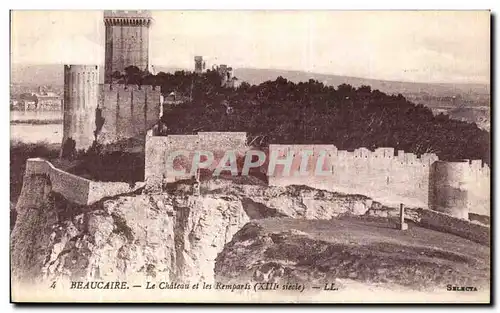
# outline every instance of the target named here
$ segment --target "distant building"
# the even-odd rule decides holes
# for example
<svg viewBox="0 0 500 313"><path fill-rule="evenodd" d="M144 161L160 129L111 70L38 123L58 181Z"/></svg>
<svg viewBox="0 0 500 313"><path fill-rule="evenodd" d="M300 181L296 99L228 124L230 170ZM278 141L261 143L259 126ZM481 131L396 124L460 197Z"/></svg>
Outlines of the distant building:
<svg viewBox="0 0 500 313"><path fill-rule="evenodd" d="M205 71L206 64L202 56L196 56L194 57L195 67L195 73L201 73Z"/></svg>
<svg viewBox="0 0 500 313"><path fill-rule="evenodd" d="M36 99L36 101L35 99L37 105L36 109L38 110L47 111L57 111L61 110L62 106L62 101L60 96L53 92L46 92L39 88L39 92L33 94Z"/></svg>
<svg viewBox="0 0 500 313"><path fill-rule="evenodd" d="M20 100L16 99L11 98L10 101L10 109L13 110L18 110L19 108L19 101Z"/></svg>
<svg viewBox="0 0 500 313"><path fill-rule="evenodd" d="M180 93L173 91L166 96L164 97L163 102L164 104L175 105L182 103L189 99L189 98L182 96Z"/></svg>
<svg viewBox="0 0 500 313"><path fill-rule="evenodd" d="M237 88L241 85L242 81L235 77L232 77L231 80L226 83L227 87L236 88Z"/></svg>
<svg viewBox="0 0 500 313"><path fill-rule="evenodd" d="M38 92L32 93L25 93L21 94L18 98L14 98L10 100L11 105L11 109L15 110L34 111L58 111L62 109L62 101L61 97L57 94L53 92L48 92L44 91L40 86Z"/></svg>
<svg viewBox="0 0 500 313"><path fill-rule="evenodd" d="M27 111L33 111L37 110L37 104L35 100L25 99L18 101L17 105L17 109Z"/></svg>
<svg viewBox="0 0 500 313"><path fill-rule="evenodd" d="M225 64L222 64L218 66L214 66L213 69L217 71L221 77L221 85L225 87L232 88L237 88L241 83L241 81L237 78L233 76L233 68L229 67Z"/></svg>
<svg viewBox="0 0 500 313"><path fill-rule="evenodd" d="M222 81L221 80L222 85L225 85L227 81L228 81L231 79L232 73L232 68L227 66L226 64L221 64L217 69L217 70L221 77Z"/></svg>

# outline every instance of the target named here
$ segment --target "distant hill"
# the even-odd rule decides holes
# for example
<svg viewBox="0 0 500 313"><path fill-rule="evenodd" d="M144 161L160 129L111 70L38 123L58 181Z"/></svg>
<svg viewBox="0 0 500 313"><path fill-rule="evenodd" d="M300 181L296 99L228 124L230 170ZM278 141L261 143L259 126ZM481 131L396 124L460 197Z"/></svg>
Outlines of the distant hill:
<svg viewBox="0 0 500 313"><path fill-rule="evenodd" d="M325 74L312 73L299 71L268 69L236 68L233 73L238 78L251 84L259 84L268 80L273 80L280 76L297 83L301 81L307 81L311 79L317 80L325 84L330 85L337 86L344 83L357 87L363 85L367 85L371 86L373 90L378 89L383 92L390 94L396 94L400 93L404 95L425 93L434 96L447 97L462 94L486 96L490 94L490 86L483 84L442 84L420 83L389 81ZM11 69L11 83L28 86L51 85L55 87L63 87L63 65L54 64L42 65L30 65L12 64ZM177 70L189 70L189 69L161 66L155 66L155 71L174 72ZM103 80L103 71L101 71L101 83Z"/></svg>
<svg viewBox="0 0 500 313"><path fill-rule="evenodd" d="M11 84L32 87L37 87L41 85L50 85L56 87L62 87L64 83L63 71L63 65L52 64L42 65L31 65L11 64Z"/></svg>
<svg viewBox="0 0 500 313"><path fill-rule="evenodd" d="M470 93L485 95L489 95L490 91L489 85L483 84L447 84L419 83L379 80L328 74L309 73L309 72L285 70L264 69L240 68L235 70L234 75L240 79L248 82L252 84L257 84L264 81L277 79L276 77L281 76L294 82L307 81L311 79L317 80L327 85L337 86L344 83L357 87L363 85L367 85L371 86L373 90L378 89L383 92L390 94L400 94L419 93L424 92L436 96L452 96L457 94Z"/></svg>
<svg viewBox="0 0 500 313"><path fill-rule="evenodd" d="M11 64L11 84L16 85L20 85L28 87L37 87L41 85L49 85L55 87L63 87L64 81L64 65L60 64L19 64ZM184 70L180 68L159 67L159 69L155 67L156 72L162 71L167 72L174 72L177 70ZM103 65L100 65L100 82L104 82L104 76Z"/></svg>

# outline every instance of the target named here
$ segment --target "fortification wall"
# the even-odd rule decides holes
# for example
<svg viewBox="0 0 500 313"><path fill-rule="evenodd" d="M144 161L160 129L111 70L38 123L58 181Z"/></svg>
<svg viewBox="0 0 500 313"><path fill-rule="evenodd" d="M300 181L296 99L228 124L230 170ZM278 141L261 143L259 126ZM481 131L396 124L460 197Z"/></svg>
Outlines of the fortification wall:
<svg viewBox="0 0 500 313"><path fill-rule="evenodd" d="M430 154L424 155L420 158L413 154L400 151L395 155L393 148L380 148L372 152L365 148L357 149L351 152L339 150L333 145L270 145L270 154L275 153L281 158L288 156L293 158L291 176L284 175L284 165L277 165L274 173L268 173L270 185L283 186L294 184L302 184L317 188L333 191L364 194L384 203L389 204L406 203L410 201L415 205L428 206L429 168L433 161L437 160L437 156ZM302 159L303 151L313 151L313 155L308 158L307 169L309 173L307 177L297 176ZM321 170L330 173L322 176L314 173L319 157ZM320 154L325 153L323 158Z"/></svg>
<svg viewBox="0 0 500 313"><path fill-rule="evenodd" d="M459 218L443 213L435 211L423 209L420 209L417 224L424 227L453 234L485 245L490 245L491 240L490 237L490 227L471 222L465 219Z"/></svg>
<svg viewBox="0 0 500 313"><path fill-rule="evenodd" d="M468 173L467 181L468 199L468 204L469 212L490 216L491 204L491 174L490 167L486 164L482 164L482 160L472 160L470 163L470 170Z"/></svg>
<svg viewBox="0 0 500 313"><path fill-rule="evenodd" d="M274 186L299 185L305 185L316 188L347 193L357 193L369 196L378 201L387 205L396 205L400 203L410 204L414 206L427 207L460 218L468 219L468 212L490 216L490 169L479 160L459 162L440 162L435 154L425 154L419 157L414 154L401 151L395 153L393 148L379 148L372 152L364 148L357 149L351 152L339 150L333 145L270 145L269 154L276 153L280 159L292 158L292 163L290 175L284 175L285 165L276 165L274 173L268 173L269 184ZM302 151L314 151L307 164L308 176L297 176L302 160ZM323 176L314 173L321 150L325 153L324 161L320 159L321 169L331 174Z"/></svg>
<svg viewBox="0 0 500 313"><path fill-rule="evenodd" d="M144 182L138 182L133 185L123 182L101 182L91 181L89 187L89 193L88 197L87 204L91 204L101 200L105 198L112 197L117 195L124 194L136 191L144 186Z"/></svg>
<svg viewBox="0 0 500 313"><path fill-rule="evenodd" d="M49 177L52 187L52 191L56 192L64 196L66 199L78 204L85 205L87 202L89 192L90 180L66 172L56 168L49 162L45 160L37 158L32 159L28 159L26 163L25 180L31 175L46 175Z"/></svg>
<svg viewBox="0 0 500 313"><path fill-rule="evenodd" d="M30 179L30 175L46 175L50 180L52 187L52 191L60 194L65 198L70 201L80 205L90 205L104 198L132 192L142 187L145 183L137 183L133 186L127 183L119 182L95 182L64 171L56 168L48 161L38 158L31 158L26 161L25 179Z"/></svg>
<svg viewBox="0 0 500 313"><path fill-rule="evenodd" d="M467 205L470 212L483 215L490 215L491 205L491 192L490 188L491 184L491 176L490 167L486 164L482 164L482 160L473 160L469 162L469 169L467 172L466 180L467 192Z"/></svg>
<svg viewBox="0 0 500 313"><path fill-rule="evenodd" d="M146 136L145 153L145 181L147 186L157 186L163 182L171 182L192 177L191 172L192 161L196 153L194 152L203 150L212 152L214 155L214 160L208 168L213 169L220 162L226 151L231 150L235 151L236 156L242 156L249 149L246 145L246 132L200 132L196 135L183 135L153 136L150 130ZM183 175L174 175L169 171L168 156L172 151L186 151L186 156L181 155L175 158L174 165L174 170L185 170L187 173Z"/></svg>
<svg viewBox="0 0 500 313"><path fill-rule="evenodd" d="M61 155L71 154L76 150L86 150L92 145L95 138L94 133L96 125L96 110L98 106L98 87L99 75L98 66L94 65L64 65L64 90L63 113L63 138ZM71 143L67 143L69 139L74 140L74 147Z"/></svg>
<svg viewBox="0 0 500 313"><path fill-rule="evenodd" d="M130 138L144 136L149 129L160 119L161 98L160 87L129 85L115 85L105 84L100 86L100 97L99 105L104 123L97 136L98 143L107 144Z"/></svg>
<svg viewBox="0 0 500 313"><path fill-rule="evenodd" d="M429 208L467 220L469 212L489 216L490 194L489 188L490 178L489 168L478 161L467 162L461 171L456 170L451 162L438 162L438 157L434 154L424 154L420 156L402 151L395 152L393 148L379 148L372 152L364 147L350 152L337 149L334 145L270 145L266 157L266 161L261 167L268 177L269 186L305 185L315 188L352 194L362 194L386 205L398 205L402 203L416 207ZM246 133L200 133L196 135L172 135L164 137L151 136L152 132L146 137L146 163L145 176L146 184L159 186L163 182L169 182L191 178L191 164L196 150L206 150L214 153L215 157L211 169L218 164L225 151L235 149L240 157L250 150L246 145ZM178 156L174 163L174 170L185 170L189 173L178 176L168 172L169 165L167 159L170 151L188 151L187 156ZM285 165L279 163L273 166L270 162L275 154L279 160L291 158L290 172L285 173ZM446 186L452 185L458 177L463 191L461 196L449 191ZM306 174L300 171L304 153L310 153L305 166ZM435 171L436 164L444 164L444 170ZM322 173L316 172L318 164Z"/></svg>

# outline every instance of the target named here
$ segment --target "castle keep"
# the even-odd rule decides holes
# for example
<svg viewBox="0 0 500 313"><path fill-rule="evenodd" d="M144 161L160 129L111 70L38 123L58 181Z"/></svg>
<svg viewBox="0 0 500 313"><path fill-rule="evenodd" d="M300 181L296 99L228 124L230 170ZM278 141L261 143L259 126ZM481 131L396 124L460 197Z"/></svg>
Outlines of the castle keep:
<svg viewBox="0 0 500 313"><path fill-rule="evenodd" d="M104 12L105 34L105 83L111 83L113 74L116 72L122 73L127 66L135 66L141 70L149 70L149 29L152 20L150 11L135 11L113 10Z"/></svg>

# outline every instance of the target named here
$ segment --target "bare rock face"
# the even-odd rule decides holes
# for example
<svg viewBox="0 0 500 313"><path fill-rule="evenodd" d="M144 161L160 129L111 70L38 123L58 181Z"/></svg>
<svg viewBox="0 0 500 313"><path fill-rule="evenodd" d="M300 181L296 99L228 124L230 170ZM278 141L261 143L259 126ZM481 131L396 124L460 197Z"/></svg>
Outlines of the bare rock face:
<svg viewBox="0 0 500 313"><path fill-rule="evenodd" d="M18 201L16 208L17 215L15 224L11 234L11 273L13 280L17 280L21 282L33 282L33 278L39 276L46 256L51 253L51 233L53 225L57 222L57 215L55 211L51 209L53 205L49 195L51 188L49 178L41 175L37 175L24 180L23 185L23 192Z"/></svg>
<svg viewBox="0 0 500 313"><path fill-rule="evenodd" d="M175 227L176 273L176 277L193 281L200 280L209 281L213 280L213 270L215 259L226 243L230 241L235 233L249 221L249 218L243 209L240 202L237 198L225 197L202 196L200 197L189 197L186 199L175 199L174 206L177 210L177 218Z"/></svg>
<svg viewBox="0 0 500 313"><path fill-rule="evenodd" d="M146 277L169 280L212 280L214 260L223 247L232 237L249 219L237 198L213 196L196 196L174 197L160 194L152 195L143 194L139 195L121 196L98 204L82 212L74 206L75 214L64 215L58 214L54 206L50 207L49 195L39 204L40 208L22 210L13 232L13 267L18 269L18 279L36 280L72 280L93 279L143 281ZM38 235L40 226L43 226L42 235Z"/></svg>
<svg viewBox="0 0 500 313"><path fill-rule="evenodd" d="M278 187L246 186L242 188L231 186L229 190L203 192L199 195L188 195L184 192L165 193L137 192L104 200L90 206L79 206L67 201L61 196L52 192L49 179L42 177L26 177L20 200L16 206L17 217L12 234L12 265L14 279L21 281L89 280L93 279L141 281L147 278L194 282L202 280L208 282L213 281L215 260L224 247L243 226L251 220L266 218L330 219L340 215L358 215L366 213L371 205L371 199L361 196L348 196L309 188L295 187Z"/></svg>
<svg viewBox="0 0 500 313"><path fill-rule="evenodd" d="M342 215L362 215L368 212L372 206L373 201L371 198L361 195L349 195L311 188L311 187L297 185L284 187L278 186L226 185L220 182L215 183L209 182L202 186L206 193L215 193L235 195L241 199L245 210L251 219L257 219L269 217L289 217L307 219L330 219Z"/></svg>

